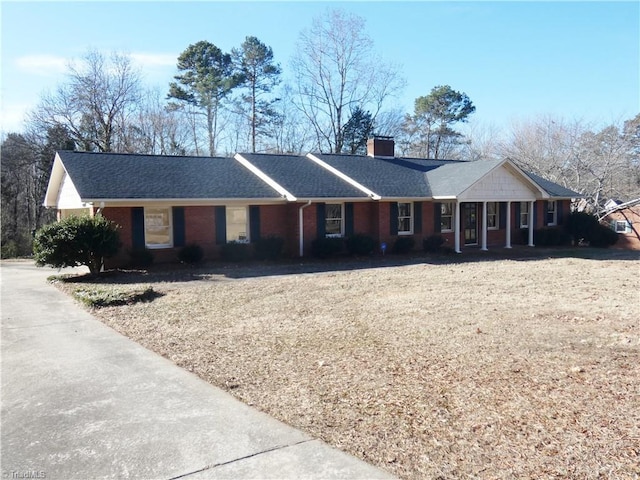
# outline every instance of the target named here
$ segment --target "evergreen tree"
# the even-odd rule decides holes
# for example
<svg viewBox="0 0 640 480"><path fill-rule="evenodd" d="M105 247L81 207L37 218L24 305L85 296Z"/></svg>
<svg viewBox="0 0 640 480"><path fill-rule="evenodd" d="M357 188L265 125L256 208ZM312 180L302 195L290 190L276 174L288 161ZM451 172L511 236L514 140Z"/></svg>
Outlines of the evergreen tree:
<svg viewBox="0 0 640 480"><path fill-rule="evenodd" d="M232 49L232 55L243 86L247 89L248 93L242 96L242 100L248 105L249 114L248 115L251 133L251 146L252 152L256 152L256 141L261 127L276 117L276 112L271 108L276 99L269 100L264 98L279 82L279 76L281 72L280 66L274 62L272 49L261 42L256 37L248 36L242 44L240 49Z"/></svg>
<svg viewBox="0 0 640 480"><path fill-rule="evenodd" d="M219 133L218 117L223 99L240 83L241 77L235 73L231 55L223 52L216 46L206 41L201 41L188 47L178 58L177 69L183 73L173 76L177 82L171 82L168 97L182 103L194 106L205 116L209 143L209 154L213 157L216 153L216 140Z"/></svg>

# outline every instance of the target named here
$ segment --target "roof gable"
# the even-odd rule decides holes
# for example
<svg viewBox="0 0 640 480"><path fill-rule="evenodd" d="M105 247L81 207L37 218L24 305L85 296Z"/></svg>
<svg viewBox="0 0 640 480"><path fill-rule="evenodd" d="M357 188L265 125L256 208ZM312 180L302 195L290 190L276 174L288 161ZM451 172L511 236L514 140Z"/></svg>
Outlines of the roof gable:
<svg viewBox="0 0 640 480"><path fill-rule="evenodd" d="M129 199L228 199L251 198L280 199L281 195L233 159L221 157L183 157L103 153L69 152L58 152L58 156L64 169L71 177L82 201Z"/></svg>

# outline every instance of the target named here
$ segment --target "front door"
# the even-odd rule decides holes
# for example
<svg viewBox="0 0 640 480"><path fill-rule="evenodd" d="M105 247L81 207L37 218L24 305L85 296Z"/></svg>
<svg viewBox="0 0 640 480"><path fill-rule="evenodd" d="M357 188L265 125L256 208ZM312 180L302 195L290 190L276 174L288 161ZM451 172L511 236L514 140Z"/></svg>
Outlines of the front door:
<svg viewBox="0 0 640 480"><path fill-rule="evenodd" d="M477 244L477 203L464 203L462 206L463 214L462 212L463 223L464 227L465 245L473 245Z"/></svg>

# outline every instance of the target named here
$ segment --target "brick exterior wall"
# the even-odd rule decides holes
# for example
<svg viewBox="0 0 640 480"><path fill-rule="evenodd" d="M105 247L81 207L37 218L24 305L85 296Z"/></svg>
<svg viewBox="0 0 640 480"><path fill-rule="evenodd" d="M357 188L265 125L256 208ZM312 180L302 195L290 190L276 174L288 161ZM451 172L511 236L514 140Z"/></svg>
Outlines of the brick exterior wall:
<svg viewBox="0 0 640 480"><path fill-rule="evenodd" d="M289 257L297 257L299 253L299 229L298 222L300 208L307 204L299 202L274 205L259 205L260 219L260 237L277 236L285 239L284 254ZM379 243L385 242L390 252L399 235L391 235L390 228L391 202L353 202L353 233L369 235ZM215 206L185 206L184 210L185 226L185 244L195 243L203 248L207 260L218 258L220 246L216 245ZM107 268L127 266L132 245L132 216L131 207L106 207L102 212L104 216L119 225L122 247L119 253L107 262ZM317 237L317 204L313 203L303 209L304 234L304 255L309 256L312 252L312 243ZM423 240L435 233L434 202L425 201L421 203L422 221L422 232L412 234L415 241L415 250L421 250ZM514 202L511 208L511 225L512 245L527 243L525 229L520 229ZM487 246L492 247L505 246L506 228L487 231ZM175 262L179 248L153 249L155 262ZM536 228L544 227L546 215L543 201L538 201L535 206L536 210ZM482 205L477 203L478 245L482 244ZM441 232L446 246L453 248L455 244L453 232ZM640 236L628 235L630 245L637 245L627 248L640 248ZM567 216L570 210L570 203L567 199L563 204L563 219ZM636 212L631 221L636 225L640 225L640 214ZM460 245L464 248L464 226L461 224ZM626 241L618 246L627 245Z"/></svg>
<svg viewBox="0 0 640 480"><path fill-rule="evenodd" d="M640 205L614 212L603 219L602 223L608 226L610 225L612 221L625 221L631 223L631 232L622 233L618 233L618 242L612 247L614 248L634 250L640 250Z"/></svg>

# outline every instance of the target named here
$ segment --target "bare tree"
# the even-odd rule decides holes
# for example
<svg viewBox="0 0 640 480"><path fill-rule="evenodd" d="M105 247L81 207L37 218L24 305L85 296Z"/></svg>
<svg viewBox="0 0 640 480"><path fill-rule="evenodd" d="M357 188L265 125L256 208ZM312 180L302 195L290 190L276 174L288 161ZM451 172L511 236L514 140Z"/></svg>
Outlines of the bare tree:
<svg viewBox="0 0 640 480"><path fill-rule="evenodd" d="M156 88L145 91L140 102L140 107L130 121L125 134L126 143L124 151L135 153L170 155L184 155L193 152L194 148L188 120L184 118L184 110L170 108L164 100L164 94Z"/></svg>
<svg viewBox="0 0 640 480"><path fill-rule="evenodd" d="M28 115L28 122L38 124L41 130L59 126L63 126L77 145L84 150L106 152L117 151L125 146L124 138L128 119L138 107L140 88L140 74L133 67L129 57L122 54L114 53L107 59L103 54L96 51L89 51L81 60L79 64L71 63L68 67L67 81L58 87L54 93L44 94L37 108Z"/></svg>
<svg viewBox="0 0 640 480"><path fill-rule="evenodd" d="M298 95L296 104L312 125L315 133L317 146L321 151L341 152L344 144L344 126L356 107L371 113L374 122L386 100L400 89L404 83L393 66L384 62L373 52L373 42L366 33L364 21L361 17L339 10L332 10L314 19L311 27L301 33L292 62Z"/></svg>
<svg viewBox="0 0 640 480"><path fill-rule="evenodd" d="M266 151L274 153L284 153L299 154L312 149L314 144L313 140L314 136L313 129L309 122L305 121L303 113L293 105L292 98L294 94L291 88L287 84L281 89L280 96L280 100L274 106L275 115L272 121L265 126L265 135L267 139L265 143Z"/></svg>
<svg viewBox="0 0 640 480"><path fill-rule="evenodd" d="M524 169L542 176L584 195L586 202L592 210L599 210L609 197L627 200L640 196L640 181L637 158L634 154L633 135L627 133L633 130L633 120L625 123L625 127L611 125L596 131L580 122L567 122L561 119L549 117L542 117L535 120L521 123L513 128L511 135L499 148L501 155L511 159Z"/></svg>

